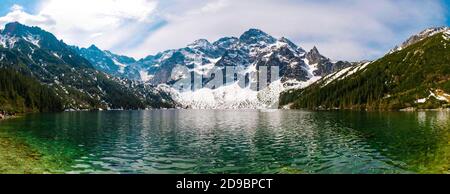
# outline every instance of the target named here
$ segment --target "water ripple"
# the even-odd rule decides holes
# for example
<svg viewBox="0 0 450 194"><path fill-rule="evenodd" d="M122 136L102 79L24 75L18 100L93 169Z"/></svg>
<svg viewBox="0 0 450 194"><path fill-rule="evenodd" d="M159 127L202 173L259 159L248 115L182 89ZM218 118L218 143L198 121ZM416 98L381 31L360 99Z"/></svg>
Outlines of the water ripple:
<svg viewBox="0 0 450 194"><path fill-rule="evenodd" d="M268 111L154 110L156 111L133 111L70 113L28 116L20 121L10 121L2 123L3 128L23 129L11 131L27 138L31 144L59 162L69 166L68 173L409 173L449 173L449 135L450 117L448 113L381 113L343 112Z"/></svg>

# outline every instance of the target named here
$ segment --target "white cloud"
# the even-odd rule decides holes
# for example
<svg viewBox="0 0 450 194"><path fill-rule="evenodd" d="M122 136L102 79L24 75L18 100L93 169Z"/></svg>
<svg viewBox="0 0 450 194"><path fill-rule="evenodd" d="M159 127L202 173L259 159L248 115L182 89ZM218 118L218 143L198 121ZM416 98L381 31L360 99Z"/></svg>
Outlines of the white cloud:
<svg viewBox="0 0 450 194"><path fill-rule="evenodd" d="M11 7L11 11L14 11L12 12L16 11L20 11L24 9L21 5L15 4Z"/></svg>
<svg viewBox="0 0 450 194"><path fill-rule="evenodd" d="M15 21L19 21L19 22L31 25L42 26L49 26L54 24L54 20L48 16L46 15L32 15L25 12L22 6L16 4L11 7L11 12L10 12L6 15L2 17L0 17L0 25L3 26L7 23L10 22Z"/></svg>
<svg viewBox="0 0 450 194"><path fill-rule="evenodd" d="M259 28L278 37L285 36L304 47L309 48L316 44L324 54L335 59L357 60L377 57L411 34L431 25L442 23L445 18L439 1L419 1L385 0L371 1L367 0L317 1L296 1L282 0L278 1L260 0L215 0L202 3L188 11L167 17L168 25L160 29L151 36L140 46L129 52L139 55L156 52L161 50L180 47L196 39L203 38L215 40L223 36L238 36L244 31L252 27Z"/></svg>
<svg viewBox="0 0 450 194"><path fill-rule="evenodd" d="M127 44L126 40L143 32L145 25L150 25L153 21L152 15L155 11L157 6L157 2L152 0L98 0L94 1L90 0L47 0L42 2L39 12L33 15L25 12L21 6L15 5L11 8L11 12L5 16L0 18L0 24L4 25L6 22L17 21L29 25L37 25L55 34L60 38L69 43L87 47L91 44L96 44L103 48L113 48L123 44Z"/></svg>
<svg viewBox="0 0 450 194"><path fill-rule="evenodd" d="M219 0L211 2L208 3L200 9L202 13L203 12L216 12L223 8L224 8L228 5L229 1L227 0Z"/></svg>
<svg viewBox="0 0 450 194"><path fill-rule="evenodd" d="M327 56L334 59L358 60L378 57L411 34L419 31L426 27L445 23L445 10L439 0L379 0L375 1L369 0L276 0L132 0L47 0L42 3L37 14L33 15L25 12L19 6L15 6L6 16L0 18L0 23L16 20L31 25L39 25L52 32L69 43L84 46L94 43L100 47L136 57L142 57L162 50L182 47L192 42L196 39L206 38L212 41L224 36L238 36L250 28L259 28L277 37L286 36L303 47L310 48L315 44Z"/></svg>

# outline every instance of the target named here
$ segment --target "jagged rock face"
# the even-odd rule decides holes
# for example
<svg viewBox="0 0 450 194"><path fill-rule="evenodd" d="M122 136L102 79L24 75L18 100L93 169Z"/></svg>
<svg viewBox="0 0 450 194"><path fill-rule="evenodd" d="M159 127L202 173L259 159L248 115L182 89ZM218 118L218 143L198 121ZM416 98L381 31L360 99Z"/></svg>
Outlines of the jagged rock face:
<svg viewBox="0 0 450 194"><path fill-rule="evenodd" d="M288 39L284 37L282 37L279 41L283 43L286 43L288 46L289 47L294 50L295 50L300 53L305 53L305 51L300 47L299 47L294 43Z"/></svg>
<svg viewBox="0 0 450 194"><path fill-rule="evenodd" d="M320 54L320 53L316 47L312 47L311 51L306 54L306 59L308 59L309 63L312 64L316 64L318 69L314 71L314 75L317 76L324 76L342 69L353 65L352 63L344 61L333 62L328 58Z"/></svg>
<svg viewBox="0 0 450 194"><path fill-rule="evenodd" d="M263 47L267 46L269 44L274 44L277 40L273 37L262 31L257 29L250 29L240 36L239 40L243 43L249 45L251 45Z"/></svg>
<svg viewBox="0 0 450 194"><path fill-rule="evenodd" d="M216 58L223 54L215 45L211 44L208 40L202 39L200 39L189 45L188 46L188 47L184 49L185 51L191 54L197 54L202 55L202 54L210 58Z"/></svg>
<svg viewBox="0 0 450 194"><path fill-rule="evenodd" d="M311 49L311 51L306 54L306 58L308 59L311 64L316 64L329 60L326 57L322 56L316 47L313 47L313 49Z"/></svg>
<svg viewBox="0 0 450 194"><path fill-rule="evenodd" d="M182 49L164 51L156 55L147 57L138 61L133 67L135 68L134 72L144 72L152 76L151 83L154 84L170 83L170 71L175 67L179 65L187 67L193 75L200 76L208 75L213 67L222 68L225 73L225 67L229 67L247 69L254 67L258 70L260 66L267 66L270 70L270 67L275 66L279 67L282 81L294 80L302 82L306 81L315 76L323 76L352 64L345 62L332 62L321 54L315 46L308 54L304 49L294 44L293 42L286 38L277 39L258 29L251 29L243 33L239 38L233 37L228 37L222 38L213 43L203 39L198 40ZM314 70L313 73L308 71ZM206 83L210 79L206 79Z"/></svg>
<svg viewBox="0 0 450 194"><path fill-rule="evenodd" d="M353 66L353 63L348 62L344 61L339 61L334 63L329 61L321 61L317 67L318 69L313 73L318 76L325 76L337 71L338 71L347 67Z"/></svg>
<svg viewBox="0 0 450 194"><path fill-rule="evenodd" d="M257 67L266 66L269 70L273 66L279 67L281 77L283 82L288 80L307 81L310 77L308 71L308 66L304 60L304 56L296 50L288 45L284 45L278 48L272 49L267 53L262 53L269 57L262 57L257 63Z"/></svg>
<svg viewBox="0 0 450 194"><path fill-rule="evenodd" d="M250 58L249 53L243 50L239 49L234 49L232 50L227 50L217 63L216 66L222 67L229 66L248 66L252 61L251 56Z"/></svg>
<svg viewBox="0 0 450 194"><path fill-rule="evenodd" d="M154 84L168 83L170 81L172 71L176 66L178 64L182 64L184 63L186 59L184 55L180 52L174 52L168 59L163 61L160 65L160 67L154 77L151 81Z"/></svg>

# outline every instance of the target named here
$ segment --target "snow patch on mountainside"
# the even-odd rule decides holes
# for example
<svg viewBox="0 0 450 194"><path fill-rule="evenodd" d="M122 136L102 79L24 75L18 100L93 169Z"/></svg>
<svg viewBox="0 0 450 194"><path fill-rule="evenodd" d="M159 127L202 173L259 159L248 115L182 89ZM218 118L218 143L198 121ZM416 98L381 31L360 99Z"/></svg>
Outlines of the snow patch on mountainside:
<svg viewBox="0 0 450 194"><path fill-rule="evenodd" d="M22 38L25 40L38 47L39 49L40 47L40 43L39 45L40 40L39 36L34 36L30 34L27 36Z"/></svg>
<svg viewBox="0 0 450 194"><path fill-rule="evenodd" d="M125 68L128 66L125 64L121 63L115 59L113 57L112 60L113 61L115 65L119 67L119 73L123 74L125 72Z"/></svg>
<svg viewBox="0 0 450 194"><path fill-rule="evenodd" d="M182 108L199 109L252 109L265 108L258 100L258 92L254 91L249 88L242 88L237 84L239 83L235 83L230 85L221 87L217 89L204 88L194 91L180 92L174 89L169 86L164 88L171 94L174 101L183 106Z"/></svg>
<svg viewBox="0 0 450 194"><path fill-rule="evenodd" d="M6 35L0 35L0 45L4 47L5 48L14 48L17 41L19 41L20 38L19 37ZM34 45L39 48L40 48L40 46L39 42L41 41L39 36L38 35L34 35L30 34L29 35L22 37L21 38L26 41Z"/></svg>
<svg viewBox="0 0 450 194"><path fill-rule="evenodd" d="M202 61L198 62L195 62L194 69L192 71L199 75L207 75L215 66L215 64L222 58L207 58L208 61L210 61L210 63L202 65Z"/></svg>
<svg viewBox="0 0 450 194"><path fill-rule="evenodd" d="M183 107L180 108L199 109L265 109L278 108L278 103L280 95L283 92L292 89L297 89L307 87L319 78L315 78L305 82L301 82L294 80L289 80L283 83L279 80L273 82L267 87L260 91L253 90L249 87L243 88L236 82L232 84L214 89L204 88L194 91L180 92L169 86L164 84L158 86L160 89L170 94L174 101Z"/></svg>
<svg viewBox="0 0 450 194"><path fill-rule="evenodd" d="M430 91L430 95L426 98L424 98L416 100L416 103L419 104L423 104L427 102L430 98L433 98L437 100L446 102L450 103L450 94L445 93L443 90L438 90L434 91Z"/></svg>
<svg viewBox="0 0 450 194"><path fill-rule="evenodd" d="M106 63L97 63L96 68L115 75L120 75L156 86L170 95L177 105L184 108L201 109L253 109L278 108L278 101L281 93L290 89L301 89L309 86L335 70L347 67L350 63L335 63L320 54L317 48L307 52L286 38L277 39L258 29L250 29L239 37L224 38L212 43L205 39L200 39L184 48L163 51L155 55L151 55L130 64L106 51L107 58L103 56L101 51L93 45L88 49L87 56L94 56L89 61L102 60ZM171 85L174 81L191 77L198 82L199 76L203 85L207 85L213 78L222 79L229 84L213 89L204 88L193 91L179 92ZM247 81L265 84L261 78L253 75L269 73L269 69L271 74L270 78L275 81L261 91L256 91L252 88L242 88L237 82ZM218 69L224 71L224 76L216 77ZM277 77L274 71L280 71ZM113 65L108 59L112 59Z"/></svg>
<svg viewBox="0 0 450 194"><path fill-rule="evenodd" d="M11 37L7 35L3 36L4 35L0 35L0 45L4 47L5 48L14 48L14 47L16 43L19 39L16 37Z"/></svg>
<svg viewBox="0 0 450 194"><path fill-rule="evenodd" d="M307 66L308 69L307 70L309 76L309 80L305 82L297 82L297 86L294 85L293 87L287 89L295 89L295 88L299 89L307 87L312 84L316 82L322 78L322 76L316 76L314 72L318 70L318 63L309 65L309 63L308 59L303 59L303 60ZM295 80L294 80L293 81L297 81ZM292 83L292 81L290 82Z"/></svg>
<svg viewBox="0 0 450 194"><path fill-rule="evenodd" d="M138 72L140 73L139 74L142 81L145 82L149 81L154 77L151 75L149 75L147 71L143 70L142 70Z"/></svg>
<svg viewBox="0 0 450 194"><path fill-rule="evenodd" d="M239 86L238 82L215 89L204 88L194 91L179 92L169 86L165 87L169 92L176 103L182 106L182 108L199 109L270 109L272 108L277 109L280 95L283 92L292 89L301 89L307 87L321 79L323 77L314 75L314 72L318 69L317 64L309 65L306 63L310 62L305 59L306 67L309 77L308 81L299 81L295 79L286 80L282 82L280 79L271 83L267 87L260 91L253 90L249 87L243 88ZM256 64L253 64L243 69L243 73L257 73ZM201 67L208 69L213 67L216 60L212 63ZM194 71L201 74L197 68ZM280 46L280 44L276 44L275 46Z"/></svg>
<svg viewBox="0 0 450 194"><path fill-rule="evenodd" d="M305 88L322 79L322 76L318 76L313 73L318 70L318 64L313 64L311 65L307 65L307 71L309 78L307 81L299 81L295 79L291 79L284 81L283 86L283 90L280 91L280 94L281 93L288 90L295 89L300 89ZM309 61L306 59L304 59L305 64L309 64Z"/></svg>
<svg viewBox="0 0 450 194"><path fill-rule="evenodd" d="M448 41L450 40L450 28L448 31L447 29L444 33L443 38Z"/></svg>
<svg viewBox="0 0 450 194"><path fill-rule="evenodd" d="M352 68L353 67L350 67L346 68L342 70L328 76L327 76L324 78L325 82L322 86L323 87L338 79L339 78L340 78L344 75L348 73Z"/></svg>
<svg viewBox="0 0 450 194"><path fill-rule="evenodd" d="M307 72L309 80L305 81L300 81L296 79L290 79L282 81L281 79L274 81L261 91L257 91L253 90L249 87L243 88L237 82L214 89L204 88L194 91L180 92L164 84L163 88L170 94L173 100L183 108L198 109L264 109L279 108L279 98L282 92L293 89L301 89L307 87L321 79L323 76L317 76L314 72L318 70L318 64L309 64L308 59L302 59L305 65L303 68ZM210 59L211 63L194 67L193 71L199 74L203 74L209 71L202 71L212 69L220 58L218 59ZM268 48L254 52L264 53L268 59L274 53L274 48L278 48L290 45L278 42L270 45ZM241 65L240 74L249 74L258 72L257 69L257 64L256 62L246 67ZM362 68L366 66L361 66L358 70ZM292 65L301 65L299 64L289 64ZM262 60L266 60L264 56ZM288 59L284 59L283 60L288 61Z"/></svg>
<svg viewBox="0 0 450 194"><path fill-rule="evenodd" d="M324 87L333 82L337 80L341 80L360 71L365 69L371 62L367 62L359 65L346 68L334 73L327 76L322 79L323 85L322 83L321 87Z"/></svg>

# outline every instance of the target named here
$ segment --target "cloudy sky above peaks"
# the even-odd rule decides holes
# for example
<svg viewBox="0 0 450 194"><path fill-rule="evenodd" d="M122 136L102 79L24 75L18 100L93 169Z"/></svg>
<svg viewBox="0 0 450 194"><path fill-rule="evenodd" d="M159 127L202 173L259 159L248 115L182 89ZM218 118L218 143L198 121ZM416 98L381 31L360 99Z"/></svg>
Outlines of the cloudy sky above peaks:
<svg viewBox="0 0 450 194"><path fill-rule="evenodd" d="M84 47L94 44L103 49L139 58L164 50L183 47L197 39L203 38L213 41L226 36L238 36L250 28L258 28L278 38L286 37L306 49L311 49L315 44L324 55L333 59L348 60L373 59L379 57L411 35L430 27L449 25L449 8L450 0L290 0L100 0L2 0L0 7L0 25L14 21L29 25L38 26L53 33L67 43Z"/></svg>

